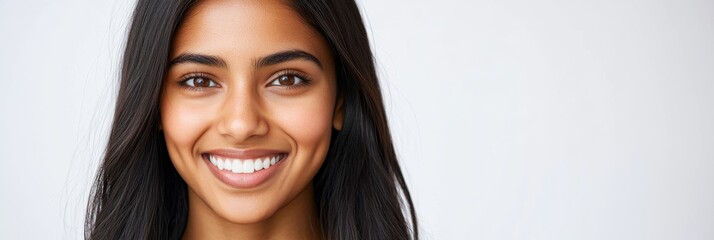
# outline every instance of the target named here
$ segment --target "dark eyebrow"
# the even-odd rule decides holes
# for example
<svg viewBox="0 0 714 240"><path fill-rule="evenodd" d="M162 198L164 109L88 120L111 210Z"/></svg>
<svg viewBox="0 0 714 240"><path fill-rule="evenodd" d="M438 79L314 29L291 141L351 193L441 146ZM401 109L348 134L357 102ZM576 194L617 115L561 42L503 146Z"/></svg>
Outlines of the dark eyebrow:
<svg viewBox="0 0 714 240"><path fill-rule="evenodd" d="M313 55L301 50L291 50L271 54L255 61L255 67L259 68L271 65L275 65L281 63L293 60L304 60L314 62L318 67L322 68L321 62ZM207 55L188 53L183 53L173 59L169 63L169 67L183 63L193 63L219 67L228 67L225 61L219 57Z"/></svg>
<svg viewBox="0 0 714 240"><path fill-rule="evenodd" d="M185 63L193 63L206 65L210 66L221 67L228 67L225 61L219 57L207 55L188 53L184 53L171 60L169 64L170 67L178 64Z"/></svg>
<svg viewBox="0 0 714 240"><path fill-rule="evenodd" d="M255 63L255 67L258 68L281 63L293 60L304 60L314 62L318 67L322 68L322 64L315 56L304 51L298 50L290 50L288 51L278 52L259 59Z"/></svg>

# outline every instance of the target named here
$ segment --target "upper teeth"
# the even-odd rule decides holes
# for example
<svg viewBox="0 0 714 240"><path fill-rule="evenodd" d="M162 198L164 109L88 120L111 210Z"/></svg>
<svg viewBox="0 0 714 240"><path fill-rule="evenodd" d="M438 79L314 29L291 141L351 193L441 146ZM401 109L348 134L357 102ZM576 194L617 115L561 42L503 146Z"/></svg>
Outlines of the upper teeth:
<svg viewBox="0 0 714 240"><path fill-rule="evenodd" d="M267 169L281 160L284 156L284 154L280 154L272 156L262 158L250 159L234 159L217 157L213 155L209 155L210 162L214 165L220 170L232 171L234 173L252 173L263 169Z"/></svg>

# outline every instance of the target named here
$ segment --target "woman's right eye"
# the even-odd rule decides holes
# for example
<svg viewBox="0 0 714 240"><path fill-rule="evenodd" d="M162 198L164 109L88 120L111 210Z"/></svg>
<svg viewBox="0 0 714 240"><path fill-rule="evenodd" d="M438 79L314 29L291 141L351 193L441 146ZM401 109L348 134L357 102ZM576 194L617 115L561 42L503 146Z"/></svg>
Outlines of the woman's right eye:
<svg viewBox="0 0 714 240"><path fill-rule="evenodd" d="M200 89L205 88L216 87L220 87L215 81L203 76L191 76L193 77L189 77L184 80L180 82L180 84L190 88L198 88Z"/></svg>

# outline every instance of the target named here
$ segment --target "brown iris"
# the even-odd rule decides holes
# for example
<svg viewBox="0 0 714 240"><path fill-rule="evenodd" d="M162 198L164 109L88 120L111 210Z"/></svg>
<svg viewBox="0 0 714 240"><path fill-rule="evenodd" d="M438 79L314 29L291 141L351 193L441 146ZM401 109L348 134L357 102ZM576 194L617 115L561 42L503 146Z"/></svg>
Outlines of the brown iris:
<svg viewBox="0 0 714 240"><path fill-rule="evenodd" d="M281 85L294 85L296 81L296 76L294 75L282 75L284 76L280 76L278 80L280 86Z"/></svg>
<svg viewBox="0 0 714 240"><path fill-rule="evenodd" d="M210 87L210 80L200 77L196 77L198 78L194 78L194 82L193 82L195 87Z"/></svg>

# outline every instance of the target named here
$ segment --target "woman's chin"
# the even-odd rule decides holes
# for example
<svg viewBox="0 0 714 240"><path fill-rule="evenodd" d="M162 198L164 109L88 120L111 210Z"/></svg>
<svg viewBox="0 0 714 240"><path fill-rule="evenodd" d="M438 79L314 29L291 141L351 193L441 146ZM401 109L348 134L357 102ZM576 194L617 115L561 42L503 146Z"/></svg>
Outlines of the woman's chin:
<svg viewBox="0 0 714 240"><path fill-rule="evenodd" d="M239 203L241 204L234 204L223 206L215 213L222 218L231 223L238 224L253 224L265 221L274 215L277 210L277 207L266 206L265 202L254 204L244 202Z"/></svg>

